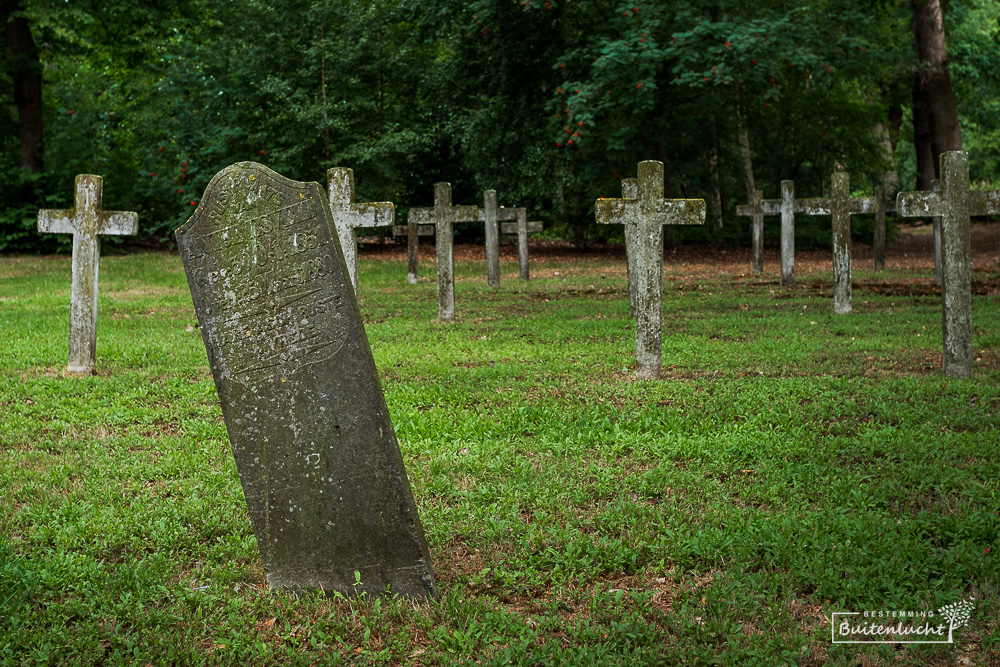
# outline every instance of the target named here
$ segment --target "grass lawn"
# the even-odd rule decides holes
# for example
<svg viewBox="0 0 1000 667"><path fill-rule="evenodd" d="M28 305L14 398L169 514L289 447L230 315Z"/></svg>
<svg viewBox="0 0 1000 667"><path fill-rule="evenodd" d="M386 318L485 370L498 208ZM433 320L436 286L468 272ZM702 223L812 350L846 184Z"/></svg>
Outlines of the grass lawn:
<svg viewBox="0 0 1000 667"><path fill-rule="evenodd" d="M781 288L772 252L765 276L747 276L749 262L719 253L667 262L664 285L664 372L658 382L633 379L634 346L622 260L609 256L538 256L529 283L517 281L517 262L504 261L502 287L488 289L481 259L456 262L457 322L439 324L432 265L424 261L419 285L407 285L405 261L362 256L360 305L432 555L441 595L434 604L272 595L267 588L180 259L165 253L102 258L96 376L66 375L70 258L0 257L0 664L482 664L917 665L996 664L1000 659L1000 455L1000 277L993 259L976 261L973 303L974 369L971 379L946 379L940 371L941 308L931 269L899 262L876 274L867 260L855 262L854 314L834 316L828 255L797 265L797 284ZM937 609L975 597L972 619L945 645L831 643L831 613Z"/></svg>

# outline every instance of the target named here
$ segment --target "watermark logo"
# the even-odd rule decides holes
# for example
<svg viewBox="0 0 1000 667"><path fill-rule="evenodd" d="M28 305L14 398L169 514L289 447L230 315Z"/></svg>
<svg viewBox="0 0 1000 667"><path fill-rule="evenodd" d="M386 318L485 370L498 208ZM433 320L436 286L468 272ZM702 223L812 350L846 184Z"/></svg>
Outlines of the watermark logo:
<svg viewBox="0 0 1000 667"><path fill-rule="evenodd" d="M898 611L833 612L831 620L832 643L870 643L889 644L902 643L953 644L955 631L967 624L975 607L974 598L944 606L936 611Z"/></svg>

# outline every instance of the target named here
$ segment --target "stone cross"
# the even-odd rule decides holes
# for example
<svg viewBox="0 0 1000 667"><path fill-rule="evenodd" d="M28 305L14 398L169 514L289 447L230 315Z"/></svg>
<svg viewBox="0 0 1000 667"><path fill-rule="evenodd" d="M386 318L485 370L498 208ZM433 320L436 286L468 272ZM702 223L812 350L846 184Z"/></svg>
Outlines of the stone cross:
<svg viewBox="0 0 1000 667"><path fill-rule="evenodd" d="M939 191L899 193L897 197L897 213L904 217L940 216L942 244L941 262L942 272L942 294L943 368L946 375L956 377L966 377L971 374L972 358L971 299L971 253L970 216L1000 215L1000 191L969 191L968 154L963 151L941 153Z"/></svg>
<svg viewBox="0 0 1000 667"><path fill-rule="evenodd" d="M752 231L752 251L751 274L763 273L763 220L764 214L761 204L763 197L761 190L755 190L748 204L737 207L737 216L750 216Z"/></svg>
<svg viewBox="0 0 1000 667"><path fill-rule="evenodd" d="M487 282L490 287L499 287L500 281L499 252L499 239L497 194L495 190L489 190L484 192L484 207L479 212L480 220L485 223L485 237L487 272Z"/></svg>
<svg viewBox="0 0 1000 667"><path fill-rule="evenodd" d="M268 583L272 589L321 590L329 595L392 594L421 599L436 595L427 546L354 291L347 274L326 193L319 183L302 183L286 179L262 165L245 161L228 167L212 178L194 215L175 233Z"/></svg>
<svg viewBox="0 0 1000 667"><path fill-rule="evenodd" d="M364 203L354 203L354 178L352 169L338 167L329 169L327 175L330 207L338 234L345 261L356 294L358 289L357 244L355 227L375 227L392 225L395 217L394 205L390 202Z"/></svg>
<svg viewBox="0 0 1000 667"><path fill-rule="evenodd" d="M136 235L138 215L134 212L102 211L103 180L101 176L82 174L75 178L74 208L69 210L39 210L37 218L37 228L40 233L73 233L72 275L68 365L67 372L79 374L92 374L95 368L98 289L99 279L100 235Z"/></svg>
<svg viewBox="0 0 1000 667"><path fill-rule="evenodd" d="M794 280L794 215L796 210L794 196L794 183L790 180L783 180L781 184L781 200L763 200L761 191L755 191L754 197L748 205L737 206L737 215L752 217L753 254L752 259L752 273L759 273L763 271L763 217L767 215L781 215L781 281L783 285L791 285Z"/></svg>
<svg viewBox="0 0 1000 667"><path fill-rule="evenodd" d="M413 221L412 210L407 219L407 225L393 227L393 236L405 235L407 240L408 283L417 285L419 269L419 236L435 236L434 225L430 224L420 224Z"/></svg>
<svg viewBox="0 0 1000 667"><path fill-rule="evenodd" d="M453 224L479 221L479 209L474 206L452 206L451 183L441 182L434 184L434 208L411 209L407 220L411 228L411 237L415 239L416 234L412 227L421 224L435 224L438 283L439 320L452 322L455 318Z"/></svg>
<svg viewBox="0 0 1000 667"><path fill-rule="evenodd" d="M528 240L528 232L542 231L542 224L539 222L528 222L525 208L514 209L516 216L516 229L518 248L519 278L524 281L530 280L529 267Z"/></svg>
<svg viewBox="0 0 1000 667"><path fill-rule="evenodd" d="M874 197L850 197L849 176L844 172L835 172L832 178L832 196L828 198L808 198L795 201L795 211L810 215L830 215L832 219L833 242L834 302L834 313L839 314L846 314L851 312L852 287L851 282L851 232L850 215L875 213L879 205L878 199Z"/></svg>
<svg viewBox="0 0 1000 667"><path fill-rule="evenodd" d="M636 198L600 199L595 203L596 222L606 224L624 224L627 247L634 249L633 272L636 285L636 357L637 377L651 379L658 377L662 359L662 291L663 269L663 225L704 224L706 209L704 200L664 200L664 163L657 161L639 162Z"/></svg>
<svg viewBox="0 0 1000 667"><path fill-rule="evenodd" d="M491 190L484 193L484 208L480 210L480 221L485 223L485 233L488 285L492 287L498 287L500 283L498 221L515 221L526 220L526 208L515 208L497 207L496 191ZM527 273L527 253L526 232L522 235L518 230L519 240L519 262L521 270L521 279L528 280ZM521 241L524 236L523 253L521 251Z"/></svg>

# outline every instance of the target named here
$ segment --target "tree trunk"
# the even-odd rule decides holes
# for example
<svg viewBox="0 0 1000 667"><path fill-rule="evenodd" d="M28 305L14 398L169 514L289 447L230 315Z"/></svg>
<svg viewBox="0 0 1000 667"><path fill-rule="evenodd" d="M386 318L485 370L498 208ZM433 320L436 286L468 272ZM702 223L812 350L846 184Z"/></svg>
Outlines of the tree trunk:
<svg viewBox="0 0 1000 667"><path fill-rule="evenodd" d="M912 113L917 177L916 190L929 191L932 183L937 177L928 115L921 97L919 77L915 75L913 84Z"/></svg>
<svg viewBox="0 0 1000 667"><path fill-rule="evenodd" d="M13 15L22 10L21 0L0 0L0 22L4 26L13 86L14 99L18 114L21 165L33 173L41 172L43 163L41 152L43 135L42 93L42 69L37 49L26 17Z"/></svg>
<svg viewBox="0 0 1000 667"><path fill-rule="evenodd" d="M913 15L913 27L919 61L918 80L920 101L927 118L935 177L939 178L939 157L942 152L961 150L962 142L956 103L947 67L947 53L940 0L911 0ZM916 107L914 113L916 129Z"/></svg>

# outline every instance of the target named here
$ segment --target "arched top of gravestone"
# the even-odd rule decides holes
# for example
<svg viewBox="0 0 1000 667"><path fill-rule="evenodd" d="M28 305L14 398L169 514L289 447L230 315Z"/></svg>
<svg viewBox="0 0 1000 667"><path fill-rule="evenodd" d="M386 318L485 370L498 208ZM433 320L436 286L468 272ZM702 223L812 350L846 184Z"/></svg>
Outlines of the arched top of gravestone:
<svg viewBox="0 0 1000 667"><path fill-rule="evenodd" d="M314 199L321 202L325 200L325 194L319 184L314 182L299 182L285 177L262 164L246 161L228 166L213 177L206 188L202 199L192 216L175 232L179 235L189 234L207 217L217 218L227 213L227 208L232 207L228 213L231 218L240 218L242 213L260 208L272 208L274 213L286 212L297 203L304 203ZM253 223L253 219L243 221ZM283 207L279 202L285 200Z"/></svg>

